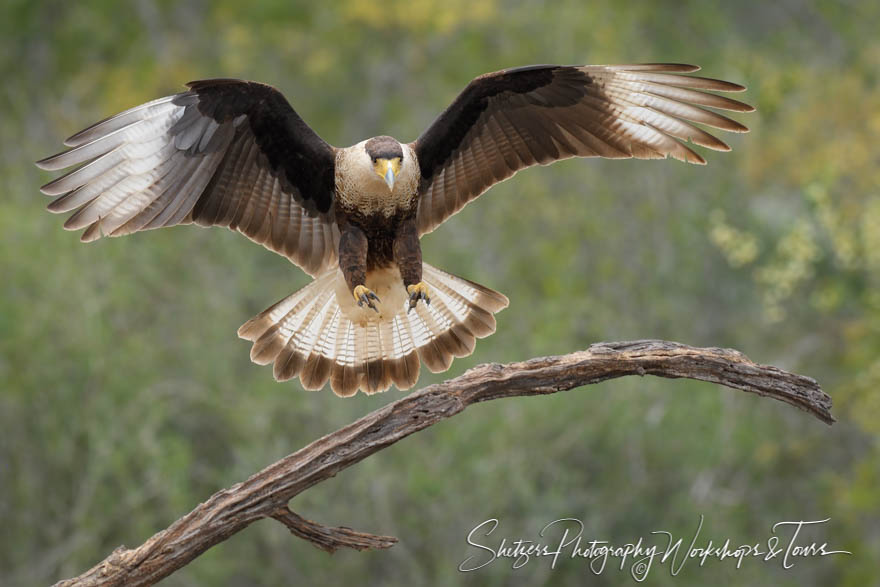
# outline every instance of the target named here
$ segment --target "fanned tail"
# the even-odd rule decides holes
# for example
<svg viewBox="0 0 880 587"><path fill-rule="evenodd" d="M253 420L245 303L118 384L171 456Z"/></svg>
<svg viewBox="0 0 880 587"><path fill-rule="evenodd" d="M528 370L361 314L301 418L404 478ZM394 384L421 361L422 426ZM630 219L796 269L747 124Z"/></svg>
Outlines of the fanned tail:
<svg viewBox="0 0 880 587"><path fill-rule="evenodd" d="M410 389L417 382L422 361L434 373L448 370L454 357L465 357L473 352L476 340L492 334L497 326L493 315L508 305L508 298L497 292L423 263L423 280L429 287L431 304L420 303L409 311L408 298L397 269L391 268L370 274L365 285L375 292L381 300L378 313L355 303L339 270L335 268L317 276L310 284L278 302L243 325L238 331L239 337L252 341L251 358L257 364L274 363L274 375L277 380L287 380L299 375L304 389L319 390L329 381L335 394L345 397L353 396L359 389L369 394L385 391L393 384L402 390Z"/></svg>

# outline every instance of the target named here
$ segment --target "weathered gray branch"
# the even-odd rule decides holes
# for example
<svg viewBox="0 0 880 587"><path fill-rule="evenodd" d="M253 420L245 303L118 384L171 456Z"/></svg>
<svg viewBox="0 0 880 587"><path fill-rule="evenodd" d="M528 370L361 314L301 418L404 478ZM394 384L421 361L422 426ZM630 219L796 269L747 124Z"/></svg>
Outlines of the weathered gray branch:
<svg viewBox="0 0 880 587"><path fill-rule="evenodd" d="M291 511L289 507L285 506L272 514L272 517L287 526L291 533L310 542L315 546L332 554L340 547L346 547L358 550L389 548L398 542L397 538L389 536L374 535L357 531L346 527L326 527L309 520L305 519Z"/></svg>
<svg viewBox="0 0 880 587"><path fill-rule="evenodd" d="M481 365L454 379L425 388L377 410L274 463L243 482L219 492L136 549L117 548L105 560L78 577L57 583L64 586L119 585L149 585L174 572L213 546L260 519L273 518L283 523L295 534L330 552L341 546L356 548L387 548L397 541L393 537L374 536L343 528L326 528L302 518L286 508L290 499L305 490L407 436L463 411L470 404L498 398L548 394L627 375L652 375L670 378L687 378L711 382L773 398L804 409L828 424L832 423L831 400L813 379L754 363L736 350L715 348L696 348L672 342L646 340L631 342L601 343L568 355L538 358L519 363Z"/></svg>

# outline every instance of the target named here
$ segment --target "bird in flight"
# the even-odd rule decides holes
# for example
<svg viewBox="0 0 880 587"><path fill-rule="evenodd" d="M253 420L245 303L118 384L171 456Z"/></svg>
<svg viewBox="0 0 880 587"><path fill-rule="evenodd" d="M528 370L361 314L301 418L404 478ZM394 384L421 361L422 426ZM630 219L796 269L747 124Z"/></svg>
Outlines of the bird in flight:
<svg viewBox="0 0 880 587"><path fill-rule="evenodd" d="M79 166L40 189L54 198L47 208L54 213L72 213L63 225L68 230L84 229L82 242L180 224L227 227L287 258L315 279L241 326L238 336L253 342L250 358L259 365L273 363L277 381L299 377L305 390L330 386L338 396L385 391L393 384L403 391L416 384L422 361L433 373L448 370L453 358L471 355L476 339L488 336L497 328L494 314L509 305L505 295L423 263L419 240L488 189L526 167L573 157L656 159L670 157L690 163L706 163L691 145L727 152L728 145L693 123L732 132L747 132L747 127L715 111L750 112L752 106L712 92L740 92L746 88L733 83L689 75L700 68L679 63L606 66L537 65L504 70L476 77L414 142L402 143L390 136L377 136L343 149L331 146L304 122L278 90L260 83L230 79L191 81L188 91L154 100L99 122L65 140L68 150L37 162L44 171Z"/></svg>

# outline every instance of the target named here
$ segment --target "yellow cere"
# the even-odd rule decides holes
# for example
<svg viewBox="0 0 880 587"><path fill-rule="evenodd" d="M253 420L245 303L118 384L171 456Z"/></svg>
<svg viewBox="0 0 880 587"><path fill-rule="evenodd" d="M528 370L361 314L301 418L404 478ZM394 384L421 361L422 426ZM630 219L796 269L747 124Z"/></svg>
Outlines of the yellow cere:
<svg viewBox="0 0 880 587"><path fill-rule="evenodd" d="M395 177L399 174L401 166L401 158L397 157L390 159L380 158L376 159L374 166L375 171L379 176L384 178L389 168L389 166Z"/></svg>

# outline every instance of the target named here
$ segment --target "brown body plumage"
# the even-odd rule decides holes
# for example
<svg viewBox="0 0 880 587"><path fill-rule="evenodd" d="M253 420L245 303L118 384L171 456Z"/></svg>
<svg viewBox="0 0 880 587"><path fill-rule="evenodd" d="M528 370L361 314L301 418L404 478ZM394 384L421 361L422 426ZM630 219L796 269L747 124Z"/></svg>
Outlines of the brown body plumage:
<svg viewBox="0 0 880 587"><path fill-rule="evenodd" d="M525 167L571 157L674 158L693 163L705 162L685 141L719 151L730 147L693 123L741 133L746 127L708 108L747 112L753 108L710 91L742 91L742 85L687 75L697 67L674 64L616 66L531 66L478 76L416 141L406 144L382 135L343 149L332 148L308 127L277 90L262 84L231 79L191 82L189 91L150 102L91 126L65 141L70 150L38 162L39 167L52 170L84 164L41 188L54 198L49 210L72 213L64 228L84 228L83 241L183 223L226 226L288 258L314 277L314 281L241 326L239 335L254 342L250 355L257 364L273 363L276 379L299 377L306 389L319 389L329 381L337 395L382 391L392 384L406 390L416 383L421 362L434 372L447 370L453 358L473 353L475 340L495 331L494 314L508 304L504 295L423 264L418 240L487 189Z"/></svg>

